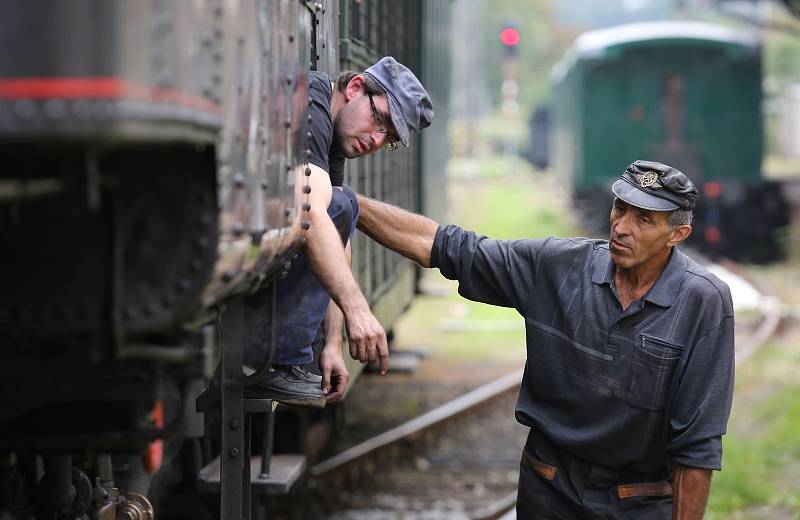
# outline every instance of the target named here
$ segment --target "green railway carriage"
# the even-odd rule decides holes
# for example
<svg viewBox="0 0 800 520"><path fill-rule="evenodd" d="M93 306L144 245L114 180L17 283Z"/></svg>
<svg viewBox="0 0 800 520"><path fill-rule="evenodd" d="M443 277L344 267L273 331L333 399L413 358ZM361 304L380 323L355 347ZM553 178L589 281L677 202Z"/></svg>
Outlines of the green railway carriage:
<svg viewBox="0 0 800 520"><path fill-rule="evenodd" d="M768 260L780 253L772 237L774 229L785 224L787 211L777 187L761 180L761 163L763 154L761 48L759 38L749 33L703 23L674 21L633 24L584 33L553 71L554 99L554 167L571 188L577 207L585 213L590 227L599 228L606 224L611 185L625 167L636 159L656 160L675 166L690 176L704 195L696 211L694 243L709 252L756 261ZM740 251L730 231L737 229L762 244ZM738 223L742 207L761 209L760 218Z"/></svg>

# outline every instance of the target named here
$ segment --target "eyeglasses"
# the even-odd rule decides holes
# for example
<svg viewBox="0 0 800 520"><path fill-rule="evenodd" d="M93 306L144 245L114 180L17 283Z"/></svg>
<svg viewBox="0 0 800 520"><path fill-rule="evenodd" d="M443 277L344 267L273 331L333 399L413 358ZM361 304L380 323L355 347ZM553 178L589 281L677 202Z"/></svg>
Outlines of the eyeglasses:
<svg viewBox="0 0 800 520"><path fill-rule="evenodd" d="M398 147L398 137L388 130L389 125L384 116L378 111L373 99L373 94L367 94L370 104L373 119L378 126L378 133L387 134L387 141L385 147L388 151L395 151Z"/></svg>

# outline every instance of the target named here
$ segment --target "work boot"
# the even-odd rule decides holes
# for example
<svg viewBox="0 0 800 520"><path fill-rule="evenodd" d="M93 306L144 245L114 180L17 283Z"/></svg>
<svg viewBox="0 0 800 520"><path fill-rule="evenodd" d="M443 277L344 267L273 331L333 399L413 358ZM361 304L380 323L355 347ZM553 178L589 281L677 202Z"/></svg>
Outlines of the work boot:
<svg viewBox="0 0 800 520"><path fill-rule="evenodd" d="M258 372L246 378L244 382L245 386L244 391L245 396L251 398L268 398L285 404L321 408L325 406L326 400L321 388L322 377L308 371L297 365L273 365L267 369Z"/></svg>

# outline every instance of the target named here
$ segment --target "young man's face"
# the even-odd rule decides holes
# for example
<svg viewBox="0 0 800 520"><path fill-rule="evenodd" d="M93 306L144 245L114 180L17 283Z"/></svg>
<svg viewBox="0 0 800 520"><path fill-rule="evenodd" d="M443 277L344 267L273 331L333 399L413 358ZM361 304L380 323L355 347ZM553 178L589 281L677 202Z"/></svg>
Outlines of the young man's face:
<svg viewBox="0 0 800 520"><path fill-rule="evenodd" d="M334 139L347 158L356 158L376 151L385 145L398 141L391 122L386 94L376 95L365 94L362 77L355 77L346 88L344 93L347 103L341 108L334 121Z"/></svg>
<svg viewBox="0 0 800 520"><path fill-rule="evenodd" d="M679 226L672 228L668 222L669 212L645 210L628 204L620 199L615 199L610 216L611 233L609 247L612 260L617 267L627 269L642 266L652 259L666 252L668 248L685 238L683 229L690 226Z"/></svg>

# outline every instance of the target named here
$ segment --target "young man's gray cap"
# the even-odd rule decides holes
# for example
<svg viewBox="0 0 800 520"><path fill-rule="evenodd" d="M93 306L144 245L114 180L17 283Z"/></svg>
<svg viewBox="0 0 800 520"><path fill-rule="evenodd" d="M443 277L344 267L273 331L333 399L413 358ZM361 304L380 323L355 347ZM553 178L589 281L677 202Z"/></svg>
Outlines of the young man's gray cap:
<svg viewBox="0 0 800 520"><path fill-rule="evenodd" d="M613 193L620 199L629 204L644 209L657 211L692 210L699 194L696 188L686 175L674 168L658 162L637 160L629 166L619 179L612 186Z"/></svg>
<svg viewBox="0 0 800 520"><path fill-rule="evenodd" d="M386 91L391 119L399 138L405 146L409 146L411 132L417 132L430 126L434 113L431 99L422 84L408 68L398 62L392 56L386 56L364 71L371 77Z"/></svg>

